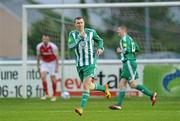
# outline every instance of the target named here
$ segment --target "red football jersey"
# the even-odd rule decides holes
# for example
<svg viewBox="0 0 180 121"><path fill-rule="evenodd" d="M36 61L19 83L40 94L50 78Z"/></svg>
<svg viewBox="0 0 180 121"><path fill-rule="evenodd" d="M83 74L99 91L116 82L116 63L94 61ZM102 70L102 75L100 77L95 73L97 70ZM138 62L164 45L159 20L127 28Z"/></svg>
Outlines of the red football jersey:
<svg viewBox="0 0 180 121"><path fill-rule="evenodd" d="M55 61L57 57L56 56L57 51L58 51L57 47L54 43L50 42L49 41L48 45L46 45L42 42L38 44L37 47L37 54L40 55L41 55L42 59L42 61L46 62L50 62Z"/></svg>

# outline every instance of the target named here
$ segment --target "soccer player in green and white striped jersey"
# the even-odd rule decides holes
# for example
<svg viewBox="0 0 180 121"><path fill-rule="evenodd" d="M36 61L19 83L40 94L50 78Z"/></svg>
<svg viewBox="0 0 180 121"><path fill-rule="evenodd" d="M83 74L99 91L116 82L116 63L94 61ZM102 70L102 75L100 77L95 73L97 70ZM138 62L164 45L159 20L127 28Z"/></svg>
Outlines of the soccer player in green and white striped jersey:
<svg viewBox="0 0 180 121"><path fill-rule="evenodd" d="M156 98L157 94L155 91L154 93L147 88L143 85L137 84L136 81L137 77L138 79L137 66L135 55L135 52L137 52L141 49L139 47L134 41L127 33L128 32L128 28L125 26L119 26L117 30L118 35L121 36L121 39L119 43L120 47L117 48L117 53L120 53L121 55L121 60L123 64L122 72L120 76L121 76L121 80L119 84L119 89L118 100L117 104L115 104L108 107L111 109L116 110L120 110L122 107L122 103L124 99L125 95L125 91L127 83L129 84L131 88L134 88L140 91L146 95L149 96L152 102L152 105L154 105L156 101Z"/></svg>
<svg viewBox="0 0 180 121"><path fill-rule="evenodd" d="M75 108L75 112L79 114L80 116L83 114L83 110L86 106L89 95L91 90L96 90L104 92L107 98L110 98L111 96L110 91L109 93L108 85L103 86L98 83L94 83L94 79L96 71L96 54L98 55L98 56L102 54L104 50L103 43L103 39L99 37L95 30L94 29L84 28L85 24L84 19L81 17L76 17L74 21L76 29L77 30L74 30L69 33L68 46L70 48L74 50L76 58L75 57L76 63L77 71L81 80L83 81L83 89L82 98L80 106L81 107ZM97 49L96 53L94 51L94 43L97 43Z"/></svg>

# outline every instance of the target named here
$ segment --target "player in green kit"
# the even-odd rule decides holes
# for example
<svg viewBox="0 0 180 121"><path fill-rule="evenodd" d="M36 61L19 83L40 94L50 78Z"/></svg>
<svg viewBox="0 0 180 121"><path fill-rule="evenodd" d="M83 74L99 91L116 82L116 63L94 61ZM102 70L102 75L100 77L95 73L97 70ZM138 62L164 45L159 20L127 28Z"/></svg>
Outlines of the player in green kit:
<svg viewBox="0 0 180 121"><path fill-rule="evenodd" d="M96 90L104 92L107 98L109 99L111 96L110 91L109 93L108 85L103 86L98 83L95 83L94 81L96 66L96 54L99 55L98 56L102 54L104 49L103 44L103 39L100 38L94 29L84 28L85 24L84 19L81 17L76 17L74 21L76 29L77 30L74 30L69 33L68 46L70 48L74 50L76 58L75 57L77 71L81 80L83 81L83 90L81 102L80 107L76 108L75 107L75 112L79 114L81 116L83 113L83 111L86 106L88 99L91 90ZM97 43L97 49L96 53L94 51L94 43Z"/></svg>
<svg viewBox="0 0 180 121"><path fill-rule="evenodd" d="M122 109L122 105L125 95L125 90L128 82L131 88L134 88L140 91L146 95L149 96L152 102L152 107L156 102L157 93L155 91L154 93L144 86L142 85L137 84L136 80L138 77L137 69L137 65L135 56L135 52L137 52L141 49L139 47L134 41L127 33L128 32L128 28L125 26L119 26L117 30L118 35L121 36L121 39L119 43L120 44L120 48L119 46L116 51L121 54L121 58L123 65L123 67L122 72L120 76L121 76L121 80L119 84L119 89L118 100L117 104L115 104L108 107L113 110L118 110Z"/></svg>

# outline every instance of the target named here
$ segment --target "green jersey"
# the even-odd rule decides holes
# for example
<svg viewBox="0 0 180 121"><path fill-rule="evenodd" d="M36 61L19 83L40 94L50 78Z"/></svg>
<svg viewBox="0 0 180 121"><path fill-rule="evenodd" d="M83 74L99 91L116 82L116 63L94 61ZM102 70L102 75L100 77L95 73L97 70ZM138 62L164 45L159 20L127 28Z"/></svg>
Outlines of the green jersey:
<svg viewBox="0 0 180 121"><path fill-rule="evenodd" d="M76 66L81 66L79 67L90 65L95 63L96 55L95 57L94 48L94 42L98 43L97 44L97 48L103 49L103 39L99 37L95 30L91 29L85 28L85 33L86 33L85 37L82 37L79 32L80 31L74 30L69 33L68 46L69 48L73 48L76 56Z"/></svg>
<svg viewBox="0 0 180 121"><path fill-rule="evenodd" d="M135 56L135 52L137 52L141 49L139 47L134 41L127 33L126 35L122 37L119 43L120 45L120 47L123 51L123 53L121 53L121 59L123 62L129 60L135 60L136 59Z"/></svg>

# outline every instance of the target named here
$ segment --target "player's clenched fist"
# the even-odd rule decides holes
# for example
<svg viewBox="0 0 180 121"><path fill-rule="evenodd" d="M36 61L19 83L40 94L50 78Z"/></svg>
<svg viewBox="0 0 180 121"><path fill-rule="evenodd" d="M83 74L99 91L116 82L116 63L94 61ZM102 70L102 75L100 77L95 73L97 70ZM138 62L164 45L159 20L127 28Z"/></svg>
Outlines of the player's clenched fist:
<svg viewBox="0 0 180 121"><path fill-rule="evenodd" d="M122 49L118 47L116 50L117 53L122 53L124 51Z"/></svg>
<svg viewBox="0 0 180 121"><path fill-rule="evenodd" d="M97 52L97 54L98 56L102 54L103 52L103 50L102 49L98 49Z"/></svg>

